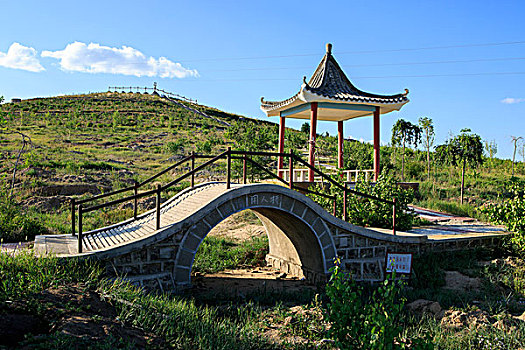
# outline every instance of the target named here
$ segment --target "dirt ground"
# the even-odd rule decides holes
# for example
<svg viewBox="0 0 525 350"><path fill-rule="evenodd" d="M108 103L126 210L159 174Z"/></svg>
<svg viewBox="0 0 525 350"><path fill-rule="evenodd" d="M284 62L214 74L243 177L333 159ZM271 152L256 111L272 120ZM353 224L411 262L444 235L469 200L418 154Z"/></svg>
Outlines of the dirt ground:
<svg viewBox="0 0 525 350"><path fill-rule="evenodd" d="M165 342L159 337L123 323L119 319L114 305L108 300L104 300L97 292L82 284L71 284L45 290L38 294L32 302L22 301L7 302L0 305L0 335L0 346L15 347L19 349L33 349L50 340L45 336L52 334L73 338L80 344L105 341L110 335L116 339L124 339L139 349L150 347L162 348ZM26 338L29 333L32 337Z"/></svg>

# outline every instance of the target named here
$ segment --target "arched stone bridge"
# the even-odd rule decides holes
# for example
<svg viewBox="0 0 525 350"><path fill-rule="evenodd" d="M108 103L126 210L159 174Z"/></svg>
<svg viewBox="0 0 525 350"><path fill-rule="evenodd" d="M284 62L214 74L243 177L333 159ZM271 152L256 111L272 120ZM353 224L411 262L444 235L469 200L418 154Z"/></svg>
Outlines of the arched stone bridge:
<svg viewBox="0 0 525 350"><path fill-rule="evenodd" d="M77 238L70 235L52 236L38 236L34 246L40 254L56 253L60 256L80 256L93 258L102 261L108 275L124 277L130 281L145 288L166 291L180 290L191 285L191 271L195 255L201 243L213 227L234 213L247 209L253 210L265 226L269 239L269 253L266 258L267 264L291 275L306 279L314 283L326 280L337 256L341 259L342 265L359 281L381 281L384 277L384 268L387 249L399 251L419 251L428 247L426 236L396 236L352 225L333 216L305 195L281 186L270 184L234 185L229 189L222 183L206 183L180 192L162 205L160 230L155 228L155 210L116 225L85 233L82 254L77 254Z"/></svg>

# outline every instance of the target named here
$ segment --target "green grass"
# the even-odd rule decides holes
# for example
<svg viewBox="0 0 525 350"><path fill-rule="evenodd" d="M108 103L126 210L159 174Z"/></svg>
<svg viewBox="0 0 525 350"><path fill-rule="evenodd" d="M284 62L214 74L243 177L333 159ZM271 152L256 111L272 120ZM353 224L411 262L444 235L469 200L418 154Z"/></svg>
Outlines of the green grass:
<svg viewBox="0 0 525 350"><path fill-rule="evenodd" d="M415 202L416 205L422 207L439 211L451 214L458 216L476 218L484 221L484 216L479 213L476 209L477 207L470 204L459 204L461 203L451 201L434 199L427 199Z"/></svg>
<svg viewBox="0 0 525 350"><path fill-rule="evenodd" d="M208 236L201 244L196 254L193 269L198 272L213 273L224 270L244 266L265 266L264 258L268 252L268 236L254 237L246 241L238 242L227 238Z"/></svg>
<svg viewBox="0 0 525 350"><path fill-rule="evenodd" d="M29 297L33 294L54 286L58 286L70 282L98 283L101 276L101 271L98 267L98 265L86 260L83 261L74 259L62 260L52 256L44 258L39 258L30 251L24 250L14 255L6 253L0 252L0 301L15 300Z"/></svg>

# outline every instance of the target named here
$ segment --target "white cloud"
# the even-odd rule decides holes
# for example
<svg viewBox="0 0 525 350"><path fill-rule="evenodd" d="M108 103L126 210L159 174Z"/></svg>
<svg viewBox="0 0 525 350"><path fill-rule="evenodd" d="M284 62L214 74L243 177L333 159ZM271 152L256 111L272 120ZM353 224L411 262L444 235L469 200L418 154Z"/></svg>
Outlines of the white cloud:
<svg viewBox="0 0 525 350"><path fill-rule="evenodd" d="M121 48L104 46L94 43L87 44L80 42L75 42L67 45L65 49L60 51L42 51L42 57L49 57L58 59L62 70L74 72L101 73L132 75L139 77L144 76L153 77L172 78L198 77L198 71L185 68L179 63L174 62L164 57L156 59L152 57L147 57L141 52L133 48L125 46Z"/></svg>
<svg viewBox="0 0 525 350"><path fill-rule="evenodd" d="M523 102L525 102L525 98L511 98L509 97L502 100L501 99L501 103L508 104L515 104Z"/></svg>
<svg viewBox="0 0 525 350"><path fill-rule="evenodd" d="M19 69L28 71L33 72L39 72L45 70L36 57L38 52L33 48L24 46L16 42L14 42L8 49L7 53L0 52L0 66L8 68Z"/></svg>

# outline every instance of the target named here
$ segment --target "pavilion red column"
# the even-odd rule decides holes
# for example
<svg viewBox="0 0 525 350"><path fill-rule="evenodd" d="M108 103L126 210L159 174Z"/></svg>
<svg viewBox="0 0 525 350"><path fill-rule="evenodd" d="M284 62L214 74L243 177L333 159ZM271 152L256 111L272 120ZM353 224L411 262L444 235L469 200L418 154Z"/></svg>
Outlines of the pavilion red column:
<svg viewBox="0 0 525 350"><path fill-rule="evenodd" d="M374 113L373 120L374 152L374 181L377 181L380 174L380 107L376 107Z"/></svg>
<svg viewBox="0 0 525 350"><path fill-rule="evenodd" d="M311 105L310 131L309 152L309 157L308 161L310 165L315 166L315 148L316 132L317 118L318 106L317 102L312 102ZM314 171L311 169L309 169L309 182L314 182Z"/></svg>
<svg viewBox="0 0 525 350"><path fill-rule="evenodd" d="M284 153L284 148L285 128L285 117L280 116L279 133L278 152L280 153ZM283 169L283 157L279 155L278 160L278 176L282 177L282 173L281 169Z"/></svg>
<svg viewBox="0 0 525 350"><path fill-rule="evenodd" d="M338 168L341 169L343 168L343 144L344 140L343 129L343 121L338 121Z"/></svg>

